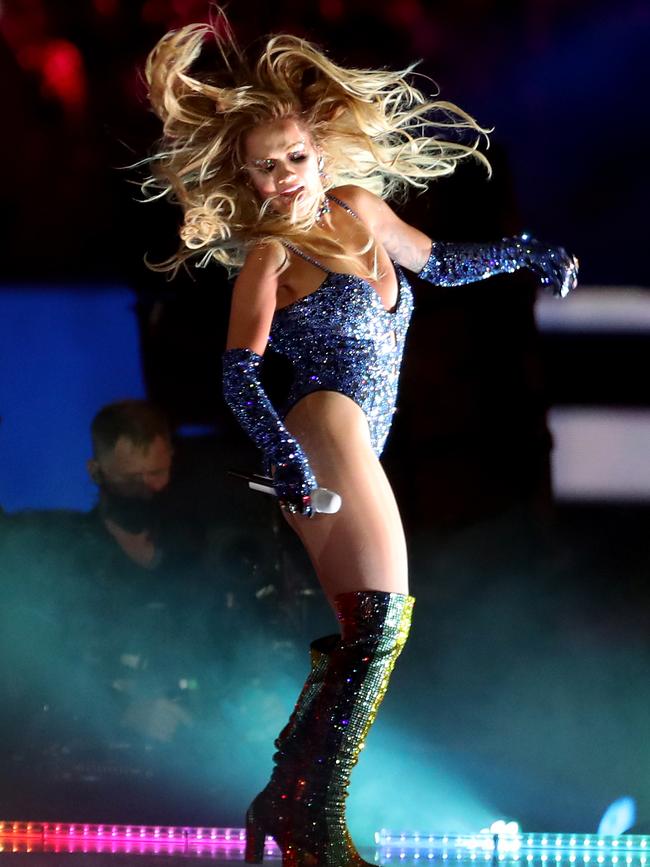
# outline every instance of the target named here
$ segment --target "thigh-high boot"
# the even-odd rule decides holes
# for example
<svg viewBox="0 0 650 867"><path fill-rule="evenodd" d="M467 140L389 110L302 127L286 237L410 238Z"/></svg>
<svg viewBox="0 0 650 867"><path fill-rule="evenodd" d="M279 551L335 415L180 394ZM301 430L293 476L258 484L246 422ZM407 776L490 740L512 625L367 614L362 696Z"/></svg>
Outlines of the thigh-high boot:
<svg viewBox="0 0 650 867"><path fill-rule="evenodd" d="M294 736L319 689L329 661L329 653L340 644L340 635L327 635L310 643L310 670L288 722L275 740L274 745L277 751L274 757L274 767L270 780L262 791L258 794L249 808L247 818L254 813L274 814L275 818L275 828L278 835L290 819L286 809L288 805L286 795L287 790L292 787L293 769L287 761L283 761L283 755L288 743ZM260 839L252 834L247 833L246 842L245 861L255 863L261 861L261 855L257 851Z"/></svg>
<svg viewBox="0 0 650 867"><path fill-rule="evenodd" d="M247 815L247 858L253 862L262 860L265 833L274 836L283 854L283 867L362 867L367 863L361 859L350 838L345 821L345 802L350 775L385 692L395 661L407 639L413 602L412 597L377 591L360 591L339 595L335 601L342 634L337 646L329 652L326 667L307 704L295 720L292 728L280 742L276 761L274 798L266 798L262 792L251 806Z"/></svg>

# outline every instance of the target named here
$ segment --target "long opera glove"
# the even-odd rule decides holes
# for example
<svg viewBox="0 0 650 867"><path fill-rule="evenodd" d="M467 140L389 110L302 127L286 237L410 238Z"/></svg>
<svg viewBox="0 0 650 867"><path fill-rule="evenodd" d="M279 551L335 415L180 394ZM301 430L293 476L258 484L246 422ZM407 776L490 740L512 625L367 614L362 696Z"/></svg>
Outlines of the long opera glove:
<svg viewBox="0 0 650 867"><path fill-rule="evenodd" d="M417 276L424 281L441 286L456 286L479 281L496 275L513 273L521 269L528 269L537 276L542 287L557 297L564 297L577 285L578 261L561 247L547 247L525 233L493 243L459 243L439 241L432 242L431 253L426 263Z"/></svg>
<svg viewBox="0 0 650 867"><path fill-rule="evenodd" d="M267 464L274 467L274 486L280 499L305 515L311 514L310 496L317 483L308 461L300 445L287 429L272 404L261 383L260 372L262 357L251 349L243 348L232 348L223 353L223 388L225 400L243 429L263 453Z"/></svg>

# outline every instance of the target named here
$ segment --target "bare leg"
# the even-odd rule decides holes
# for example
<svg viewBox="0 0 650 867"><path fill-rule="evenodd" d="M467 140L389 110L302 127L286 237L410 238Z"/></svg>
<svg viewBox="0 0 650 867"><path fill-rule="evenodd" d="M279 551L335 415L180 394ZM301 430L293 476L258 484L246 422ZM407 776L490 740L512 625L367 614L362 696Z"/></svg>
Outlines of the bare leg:
<svg viewBox="0 0 650 867"><path fill-rule="evenodd" d="M311 519L287 515L288 522L300 537L310 557L327 598L331 603L338 594L361 590L376 590L408 594L407 554L402 524L392 490L379 461L372 450L366 419L360 407L344 395L329 391L320 391L306 396L288 413L286 424L305 450L319 485L338 492L342 497L342 507L336 515L317 515Z"/></svg>
<svg viewBox="0 0 650 867"><path fill-rule="evenodd" d="M283 867L373 867L359 856L346 828L345 801L349 777L387 686L390 673L407 637L413 600L408 595L406 549L402 525L390 485L371 446L367 422L362 410L349 398L334 392L316 392L302 399L289 414L285 422L306 452L319 485L340 492L343 503L339 514L307 518L286 514L287 520L300 537L314 565L325 594L336 611L341 628L341 637L328 637L325 652L313 660L314 664L290 721L276 742L275 768L270 781L249 807L246 822L246 860L255 863L263 859L265 834L273 834L283 854Z"/></svg>

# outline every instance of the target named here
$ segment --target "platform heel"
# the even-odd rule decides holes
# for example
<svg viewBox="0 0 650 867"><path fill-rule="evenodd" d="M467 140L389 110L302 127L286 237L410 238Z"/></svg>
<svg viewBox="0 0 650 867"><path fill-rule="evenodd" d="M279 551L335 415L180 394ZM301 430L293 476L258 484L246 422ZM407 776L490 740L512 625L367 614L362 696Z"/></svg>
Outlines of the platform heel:
<svg viewBox="0 0 650 867"><path fill-rule="evenodd" d="M266 836L266 829L264 824L256 817L251 805L246 815L245 830L246 839L244 859L246 863L259 864L263 862Z"/></svg>
<svg viewBox="0 0 650 867"><path fill-rule="evenodd" d="M282 830L287 828L288 818L285 811L286 805L293 799L287 797L287 793L293 790L296 769L294 763L282 761L283 750L287 743L294 738L304 716L318 692L329 662L329 654L340 644L340 635L328 635L313 641L310 646L310 671L288 722L275 741L275 746L278 751L274 757L275 767L269 783L256 797L247 810L245 824L246 839L245 854L245 862L255 864L262 863L264 856L264 847L266 836L272 836L281 849L288 845Z"/></svg>

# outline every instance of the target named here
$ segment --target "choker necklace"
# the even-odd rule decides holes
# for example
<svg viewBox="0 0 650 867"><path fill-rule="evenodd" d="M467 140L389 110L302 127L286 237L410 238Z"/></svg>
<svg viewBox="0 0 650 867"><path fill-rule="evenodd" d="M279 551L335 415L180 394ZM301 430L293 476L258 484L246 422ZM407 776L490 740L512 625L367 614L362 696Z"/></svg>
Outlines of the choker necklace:
<svg viewBox="0 0 650 867"><path fill-rule="evenodd" d="M316 216L316 222L320 223L325 215L329 214L331 210L329 199L327 195L325 194L319 206Z"/></svg>

